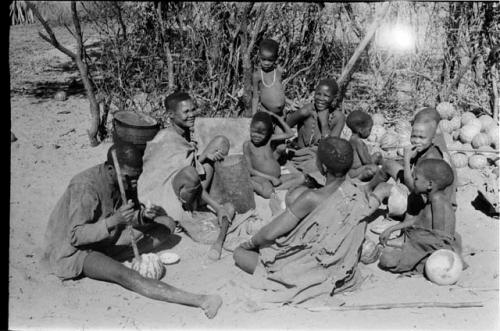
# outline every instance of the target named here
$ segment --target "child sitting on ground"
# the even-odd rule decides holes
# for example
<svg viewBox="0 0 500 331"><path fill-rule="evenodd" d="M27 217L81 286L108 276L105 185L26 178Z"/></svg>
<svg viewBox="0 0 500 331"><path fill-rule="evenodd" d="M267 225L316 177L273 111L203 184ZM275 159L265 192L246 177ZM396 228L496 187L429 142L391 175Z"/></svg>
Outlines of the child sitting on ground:
<svg viewBox="0 0 500 331"><path fill-rule="evenodd" d="M279 46L277 42L271 39L264 39L260 44L259 54L260 60L260 68L254 72L252 82L253 91L252 106L252 114L254 114L258 111L259 105L259 101L263 108L280 116L283 116L283 112L285 105L285 99L284 88L282 84L282 78L283 68L277 65Z"/></svg>
<svg viewBox="0 0 500 331"><path fill-rule="evenodd" d="M386 181L391 178L404 184L410 191L413 190L413 184L412 169L421 161L427 159L443 159L443 153L433 142L437 128L434 124L427 122L413 122L410 140L411 145L404 147L403 165L394 160L384 160L381 167L370 181L364 188L366 193L369 194L379 184Z"/></svg>
<svg viewBox="0 0 500 331"><path fill-rule="evenodd" d="M243 151L251 177L251 181L255 192L265 198L270 198L275 186L281 189L287 189L303 176L299 174L281 174L281 168L278 162L279 154L275 151L276 144L292 137L293 133L289 127L282 118L271 112L264 111L255 113L252 119L250 127L250 140L243 143ZM285 133L274 133L272 123L273 116L284 132Z"/></svg>
<svg viewBox="0 0 500 331"><path fill-rule="evenodd" d="M339 110L332 110L332 103L338 91L338 87L336 81L332 79L324 79L319 82L314 95L314 102L307 104L297 111L289 114L287 118L287 124L292 128L297 125L298 127L298 140L297 142L298 148L308 147L317 145L320 139L329 136L339 137L345 124L345 115ZM331 123L329 123L329 117L332 113Z"/></svg>
<svg viewBox="0 0 500 331"><path fill-rule="evenodd" d="M418 163L413 172L413 186L411 191L421 199L409 199L408 208L404 221L385 230L379 237L381 244L385 246L392 232L399 230L403 230L405 241L401 248L385 247L379 261L379 266L389 271L399 273L415 270L422 273L426 259L433 251L440 249L450 249L461 255L461 238L455 231L455 213L445 192L446 188L452 185L454 178L452 169L443 159L425 159Z"/></svg>
<svg viewBox="0 0 500 331"><path fill-rule="evenodd" d="M357 178L363 181L371 179L378 169L378 165L382 163L382 154L379 152L370 155L367 147L363 140L367 138L370 134L373 126L373 122L371 116L365 112L356 110L350 113L347 118L346 123L352 133L351 137L349 141L353 148L354 153L353 164L348 174L352 178Z"/></svg>

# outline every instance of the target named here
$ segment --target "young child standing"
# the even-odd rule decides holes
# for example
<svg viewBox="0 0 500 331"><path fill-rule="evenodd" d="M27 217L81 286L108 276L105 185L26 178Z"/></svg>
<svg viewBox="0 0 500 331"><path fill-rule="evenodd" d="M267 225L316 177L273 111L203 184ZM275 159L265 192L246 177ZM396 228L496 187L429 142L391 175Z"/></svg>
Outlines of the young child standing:
<svg viewBox="0 0 500 331"><path fill-rule="evenodd" d="M252 119L250 127L250 140L243 143L243 152L245 156L250 173L253 187L255 192L265 198L269 198L273 192L275 187L279 186L284 189L290 187L297 175L295 174L287 174L281 175L281 167L277 160L279 156L275 149L276 145L293 136L293 133L290 128L281 117L271 112L262 111L255 114ZM272 121L273 116L284 133L274 133Z"/></svg>
<svg viewBox="0 0 500 331"><path fill-rule="evenodd" d="M345 124L345 115L339 110L332 110L332 103L338 91L338 87L336 81L332 79L322 79L316 88L314 96L314 102L307 104L297 111L288 115L287 120L287 124L291 127L298 126L298 139L297 144L299 148L309 147L317 145L320 139L328 136L339 137ZM329 117L332 113L332 119L329 124Z"/></svg>
<svg viewBox="0 0 500 331"><path fill-rule="evenodd" d="M252 104L252 114L255 114L259 110L259 101L263 108L282 117L285 104L285 99L284 88L282 84L282 78L283 68L277 65L279 46L277 42L271 39L264 39L260 44L259 54L260 62L260 68L254 72L252 80L253 93Z"/></svg>
<svg viewBox="0 0 500 331"><path fill-rule="evenodd" d="M399 230L403 230L405 237L405 241L401 248L386 247L383 251L379 263L381 268L398 273L415 270L422 273L427 257L437 249L450 249L461 255L461 238L455 231L455 213L445 191L454 181L453 171L445 161L440 159L425 159L418 163L413 172L413 193L422 199L409 199L409 207L404 221L385 230L379 237L381 244L385 246L392 232Z"/></svg>
<svg viewBox="0 0 500 331"><path fill-rule="evenodd" d="M351 137L349 141L353 148L354 153L353 160L353 164L348 174L352 178L357 178L361 180L367 180L371 179L378 169L378 165L382 163L382 154L378 152L371 155L370 154L366 145L363 140L367 138L370 134L373 126L373 121L370 115L362 111L357 110L350 113L347 118L346 123L352 133Z"/></svg>

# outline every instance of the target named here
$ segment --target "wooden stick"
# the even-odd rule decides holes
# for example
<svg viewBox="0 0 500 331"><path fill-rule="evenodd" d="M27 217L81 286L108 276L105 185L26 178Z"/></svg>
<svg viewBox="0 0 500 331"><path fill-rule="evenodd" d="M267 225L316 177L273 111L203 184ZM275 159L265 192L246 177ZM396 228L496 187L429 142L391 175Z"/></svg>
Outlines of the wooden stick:
<svg viewBox="0 0 500 331"><path fill-rule="evenodd" d="M127 203L127 199L125 191L122 180L121 171L118 160L116 155L116 151L114 148L111 152L117 177L119 187L121 195L122 201L125 205ZM126 226L129 231L131 243L133 250L135 258L140 261L141 259L134 236L133 235L132 224L130 223Z"/></svg>
<svg viewBox="0 0 500 331"><path fill-rule="evenodd" d="M500 154L500 151L498 150L485 150L469 148L448 148L448 151L452 152L464 152L483 153L491 153ZM385 149L390 150L394 149L398 149L406 147L407 146L394 146L390 147L386 147Z"/></svg>
<svg viewBox="0 0 500 331"><path fill-rule="evenodd" d="M223 217L220 231L215 243L213 243L208 254L208 257L212 260L216 260L220 259L222 247L229 227L229 221L227 217Z"/></svg>
<svg viewBox="0 0 500 331"><path fill-rule="evenodd" d="M409 303L395 303L373 304L362 305L340 306L329 306L311 307L307 307L306 309L313 312L332 311L364 310L381 310L385 309L406 308L464 308L479 307L483 307L482 302L411 302Z"/></svg>

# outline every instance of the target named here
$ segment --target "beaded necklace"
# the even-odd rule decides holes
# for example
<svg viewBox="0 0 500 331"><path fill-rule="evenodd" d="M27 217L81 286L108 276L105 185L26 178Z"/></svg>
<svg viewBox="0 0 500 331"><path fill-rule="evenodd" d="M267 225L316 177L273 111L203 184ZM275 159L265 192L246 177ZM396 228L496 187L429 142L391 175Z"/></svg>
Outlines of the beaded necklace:
<svg viewBox="0 0 500 331"><path fill-rule="evenodd" d="M269 85L266 84L264 78L262 69L260 69L261 75L262 84L266 87L269 88L274 85L276 78L276 67L273 71L273 80L271 84Z"/></svg>

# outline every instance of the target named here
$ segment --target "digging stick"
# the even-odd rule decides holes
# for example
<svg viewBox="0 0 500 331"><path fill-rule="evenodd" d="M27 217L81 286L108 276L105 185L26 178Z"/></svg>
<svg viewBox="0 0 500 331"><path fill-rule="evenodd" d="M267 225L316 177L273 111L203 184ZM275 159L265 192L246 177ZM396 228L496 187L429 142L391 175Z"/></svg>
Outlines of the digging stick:
<svg viewBox="0 0 500 331"><path fill-rule="evenodd" d="M412 302L408 303L395 303L373 304L362 305L340 306L331 306L309 307L305 309L313 312L332 311L364 310L379 310L384 309L407 308L464 308L479 307L483 307L482 302Z"/></svg>
<svg viewBox="0 0 500 331"><path fill-rule="evenodd" d="M448 148L448 151L453 152L463 152L482 153L491 153L500 154L500 151L498 150L484 150L469 148ZM389 147L386 147L386 149L398 149L406 147L404 146L393 146Z"/></svg>
<svg viewBox="0 0 500 331"><path fill-rule="evenodd" d="M116 152L113 148L112 152L112 156L114 164L121 196L123 203L125 204L127 203L127 199L121 176L121 171L116 154ZM133 235L132 225L130 222L127 226L127 230L129 231L131 243L135 257L139 262L141 259L134 236Z"/></svg>
<svg viewBox="0 0 500 331"><path fill-rule="evenodd" d="M216 240L212 245L208 254L208 257L212 260L218 260L220 257L223 244L227 231L229 227L229 220L225 215L222 219L222 222L219 234Z"/></svg>

